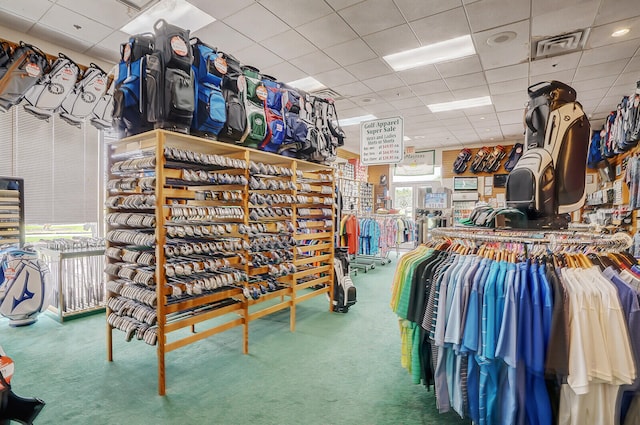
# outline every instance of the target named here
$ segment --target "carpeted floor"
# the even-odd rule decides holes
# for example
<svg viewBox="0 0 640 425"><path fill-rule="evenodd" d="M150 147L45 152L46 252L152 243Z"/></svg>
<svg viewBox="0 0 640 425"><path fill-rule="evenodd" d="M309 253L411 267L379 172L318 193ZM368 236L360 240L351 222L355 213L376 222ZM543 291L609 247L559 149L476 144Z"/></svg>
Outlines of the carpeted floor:
<svg viewBox="0 0 640 425"><path fill-rule="evenodd" d="M433 392L420 385L413 385L408 374L400 365L400 344L397 320L389 307L390 285L396 261L392 253L393 263L354 277L358 292L358 302L347 315L327 313L327 298L318 297L299 305L296 333L289 332L289 311L278 313L250 323L250 355L241 353L241 328L237 328L167 354L167 396L157 396L157 370L155 349L139 341L125 342L122 332L114 332L114 363L106 362L105 321L103 314L69 321L61 325L45 313L35 325L23 328L10 328L6 319L0 319L0 345L17 362L13 384L16 394L41 397L47 404L34 424L110 424L227 424L231 425L346 424L352 425L377 424L466 424L454 414L437 414Z"/></svg>

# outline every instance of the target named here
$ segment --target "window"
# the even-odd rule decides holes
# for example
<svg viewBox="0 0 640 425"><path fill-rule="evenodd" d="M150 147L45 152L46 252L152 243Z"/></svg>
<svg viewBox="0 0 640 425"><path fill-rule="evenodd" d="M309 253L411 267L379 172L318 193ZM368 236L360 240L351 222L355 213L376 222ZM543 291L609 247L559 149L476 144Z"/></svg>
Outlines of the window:
<svg viewBox="0 0 640 425"><path fill-rule="evenodd" d="M38 119L18 105L7 112L0 114L0 142L3 148L0 160L0 175L22 177L25 182L25 221L27 225L27 233L37 233L43 237L52 237L45 231L60 224L63 232L56 232L55 237L79 234L92 236L98 220L99 205L103 188L100 185L101 151L99 130L86 123L80 129L65 122L56 115L47 121Z"/></svg>

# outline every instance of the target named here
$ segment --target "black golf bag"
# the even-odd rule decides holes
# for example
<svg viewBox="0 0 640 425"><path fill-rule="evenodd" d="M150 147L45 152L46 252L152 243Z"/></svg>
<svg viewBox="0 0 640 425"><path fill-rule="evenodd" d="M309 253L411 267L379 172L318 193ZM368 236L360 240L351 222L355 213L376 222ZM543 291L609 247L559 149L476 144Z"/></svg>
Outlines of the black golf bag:
<svg viewBox="0 0 640 425"><path fill-rule="evenodd" d="M507 178L506 195L507 206L523 211L530 221L536 221L543 226L552 225L559 215L574 211L582 206L585 200L585 182L587 155L589 146L590 124L579 102L576 102L576 93L574 89L563 83L556 81L538 83L528 88L529 98L525 119L526 125L525 152Z"/></svg>
<svg viewBox="0 0 640 425"><path fill-rule="evenodd" d="M170 129L188 133L190 128L195 108L195 75L192 67L193 55L189 39L189 31L170 24L161 18L154 24L155 36L155 49L154 53L146 57L143 76L144 83L147 120L157 128Z"/></svg>
<svg viewBox="0 0 640 425"><path fill-rule="evenodd" d="M357 292L349 273L349 256L346 248L337 248L335 252L334 265L334 299L332 300L333 310L336 312L347 313L350 307L354 305L357 301Z"/></svg>
<svg viewBox="0 0 640 425"><path fill-rule="evenodd" d="M4 66L0 66L0 110L7 111L13 106L19 103L23 98L25 93L39 81L49 71L50 66L46 56L41 50L34 46L21 42Z"/></svg>

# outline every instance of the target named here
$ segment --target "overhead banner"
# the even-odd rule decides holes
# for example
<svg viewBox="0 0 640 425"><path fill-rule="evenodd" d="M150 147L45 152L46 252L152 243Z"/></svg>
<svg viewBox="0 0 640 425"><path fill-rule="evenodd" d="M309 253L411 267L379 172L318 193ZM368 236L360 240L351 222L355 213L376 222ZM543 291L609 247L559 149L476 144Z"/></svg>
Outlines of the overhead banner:
<svg viewBox="0 0 640 425"><path fill-rule="evenodd" d="M402 161L404 152L403 141L403 117L393 117L391 118L379 119L371 121L362 122L360 130L361 139L360 148L360 157L361 163L366 165L389 164L396 164Z"/></svg>
<svg viewBox="0 0 640 425"><path fill-rule="evenodd" d="M394 175L399 176L433 175L435 166L435 150L428 150L426 151L415 152L411 153L405 152L404 158L401 163L395 165Z"/></svg>

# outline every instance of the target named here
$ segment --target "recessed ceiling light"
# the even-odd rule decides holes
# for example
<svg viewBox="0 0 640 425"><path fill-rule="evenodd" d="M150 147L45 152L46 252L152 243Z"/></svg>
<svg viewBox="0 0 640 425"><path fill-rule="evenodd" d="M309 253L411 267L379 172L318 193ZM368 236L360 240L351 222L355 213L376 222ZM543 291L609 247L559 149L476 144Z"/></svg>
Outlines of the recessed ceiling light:
<svg viewBox="0 0 640 425"><path fill-rule="evenodd" d="M326 88L323 84L314 78L310 76L287 83L289 85L293 87L297 88L301 90L310 92Z"/></svg>
<svg viewBox="0 0 640 425"><path fill-rule="evenodd" d="M484 117L480 117L480 120L484 120L486 118Z"/></svg>
<svg viewBox="0 0 640 425"><path fill-rule="evenodd" d="M416 138L414 139L424 139L427 137L423 135L419 135L414 137Z"/></svg>
<svg viewBox="0 0 640 425"><path fill-rule="evenodd" d="M122 31L128 34L134 34L151 31L157 20L162 18L172 24L182 28L188 28L192 33L206 26L215 21L215 18L206 13L185 0L162 0L151 7L121 28Z"/></svg>
<svg viewBox="0 0 640 425"><path fill-rule="evenodd" d="M359 100L361 101L359 102L364 103L371 103L375 102L375 99L370 97L365 97Z"/></svg>
<svg viewBox="0 0 640 425"><path fill-rule="evenodd" d="M361 116L360 116L343 119L339 120L339 125L343 127L347 126L354 125L361 123L361 122L376 119L376 116L369 114Z"/></svg>
<svg viewBox="0 0 640 425"><path fill-rule="evenodd" d="M403 141L411 141L412 139L408 136L403 136Z"/></svg>
<svg viewBox="0 0 640 425"><path fill-rule="evenodd" d="M621 37L629 33L630 29L628 28L624 28L615 31L610 35L613 37Z"/></svg>
<svg viewBox="0 0 640 425"><path fill-rule="evenodd" d="M492 104L490 96L482 96L484 97L473 98L462 100L441 103L431 104L427 105L431 112L440 112L484 106L490 105Z"/></svg>
<svg viewBox="0 0 640 425"><path fill-rule="evenodd" d="M488 129L486 129L484 130L488 132L492 130L490 128L486 128Z"/></svg>
<svg viewBox="0 0 640 425"><path fill-rule="evenodd" d="M516 38L517 33L512 31L504 31L493 35L487 39L487 45L494 46L508 42Z"/></svg>
<svg viewBox="0 0 640 425"><path fill-rule="evenodd" d="M383 59L396 71L406 70L417 67L451 60L468 56L475 54L475 50L472 39L470 35L460 37L404 51L397 53L384 56Z"/></svg>

